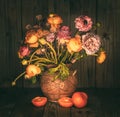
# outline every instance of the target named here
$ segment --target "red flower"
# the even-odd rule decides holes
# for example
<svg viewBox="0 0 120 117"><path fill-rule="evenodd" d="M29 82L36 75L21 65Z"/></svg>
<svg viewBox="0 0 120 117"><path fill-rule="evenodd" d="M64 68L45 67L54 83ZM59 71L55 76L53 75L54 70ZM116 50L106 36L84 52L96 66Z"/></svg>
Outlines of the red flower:
<svg viewBox="0 0 120 117"><path fill-rule="evenodd" d="M28 47L24 46L20 47L20 48L18 52L19 58L22 58L29 55L30 53L30 51Z"/></svg>

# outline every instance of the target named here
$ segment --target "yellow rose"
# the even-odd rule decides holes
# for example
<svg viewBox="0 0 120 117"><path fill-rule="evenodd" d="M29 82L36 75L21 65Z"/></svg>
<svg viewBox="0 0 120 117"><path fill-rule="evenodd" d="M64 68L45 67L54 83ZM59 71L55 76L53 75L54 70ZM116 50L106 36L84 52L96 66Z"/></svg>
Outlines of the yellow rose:
<svg viewBox="0 0 120 117"><path fill-rule="evenodd" d="M27 66L26 71L26 75L30 77L27 78L30 78L41 73L41 70L38 66L31 64Z"/></svg>
<svg viewBox="0 0 120 117"><path fill-rule="evenodd" d="M82 42L81 44L80 36L77 35L76 37L70 39L68 43L67 44L67 48L70 53L74 52L78 52L82 50Z"/></svg>

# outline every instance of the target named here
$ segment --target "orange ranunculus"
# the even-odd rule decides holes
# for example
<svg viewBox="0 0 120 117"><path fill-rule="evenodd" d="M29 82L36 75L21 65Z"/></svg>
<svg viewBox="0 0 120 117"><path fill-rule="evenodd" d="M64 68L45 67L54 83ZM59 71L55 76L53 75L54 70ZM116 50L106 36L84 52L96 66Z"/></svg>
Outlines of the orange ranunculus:
<svg viewBox="0 0 120 117"><path fill-rule="evenodd" d="M70 53L74 52L78 52L82 50L82 44L80 38L80 37L81 36L77 35L73 38L71 38L67 44L67 48Z"/></svg>
<svg viewBox="0 0 120 117"><path fill-rule="evenodd" d="M47 20L49 24L57 24L57 25L62 23L63 22L61 17L55 14L50 14L48 19Z"/></svg>
<svg viewBox="0 0 120 117"><path fill-rule="evenodd" d="M58 28L59 30L60 25L55 25L51 24L50 32L51 31L52 32L56 32L57 30Z"/></svg>
<svg viewBox="0 0 120 117"><path fill-rule="evenodd" d="M45 36L49 34L50 32L47 30L43 30L43 36Z"/></svg>
<svg viewBox="0 0 120 117"><path fill-rule="evenodd" d="M41 70L38 66L31 64L27 66L26 70L26 74L28 77L26 78L30 78L41 73Z"/></svg>
<svg viewBox="0 0 120 117"><path fill-rule="evenodd" d="M63 45L68 42L69 42L69 39L67 39L61 38L59 41L60 44Z"/></svg>
<svg viewBox="0 0 120 117"><path fill-rule="evenodd" d="M42 29L38 29L37 32L38 38L41 38L43 36L43 32Z"/></svg>
<svg viewBox="0 0 120 117"><path fill-rule="evenodd" d="M25 42L29 44L32 44L37 42L38 40L38 35L36 31L35 30L31 30L26 33Z"/></svg>
<svg viewBox="0 0 120 117"><path fill-rule="evenodd" d="M39 45L39 43L37 42L35 43L29 44L29 47L33 48L37 48Z"/></svg>
<svg viewBox="0 0 120 117"><path fill-rule="evenodd" d="M55 14L50 14L47 20L48 24L52 25L51 26L50 31L52 32L56 32L56 31L60 26L60 25L63 21L61 17Z"/></svg>
<svg viewBox="0 0 120 117"><path fill-rule="evenodd" d="M106 58L106 54L105 51L101 51L98 57L97 58L97 62L100 64L104 62Z"/></svg>
<svg viewBox="0 0 120 117"><path fill-rule="evenodd" d="M37 33L38 38L40 38L50 33L48 30L45 30L39 29L38 28Z"/></svg>

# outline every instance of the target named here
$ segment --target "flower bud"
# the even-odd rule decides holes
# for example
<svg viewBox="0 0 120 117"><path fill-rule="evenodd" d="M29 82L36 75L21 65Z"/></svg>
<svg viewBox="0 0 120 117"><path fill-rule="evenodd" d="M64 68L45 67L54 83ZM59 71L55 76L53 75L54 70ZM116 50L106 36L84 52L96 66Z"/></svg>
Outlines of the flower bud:
<svg viewBox="0 0 120 117"><path fill-rule="evenodd" d="M97 58L97 63L101 64L105 61L106 57L106 55L105 51L101 51L98 57Z"/></svg>
<svg viewBox="0 0 120 117"><path fill-rule="evenodd" d="M16 82L14 80L12 83L12 86L15 86L16 84Z"/></svg>
<svg viewBox="0 0 120 117"><path fill-rule="evenodd" d="M46 43L46 40L44 38L40 38L42 39L39 39L39 42L43 45L47 44Z"/></svg>
<svg viewBox="0 0 120 117"><path fill-rule="evenodd" d="M28 61L24 59L23 61L22 59L22 65L27 65Z"/></svg>

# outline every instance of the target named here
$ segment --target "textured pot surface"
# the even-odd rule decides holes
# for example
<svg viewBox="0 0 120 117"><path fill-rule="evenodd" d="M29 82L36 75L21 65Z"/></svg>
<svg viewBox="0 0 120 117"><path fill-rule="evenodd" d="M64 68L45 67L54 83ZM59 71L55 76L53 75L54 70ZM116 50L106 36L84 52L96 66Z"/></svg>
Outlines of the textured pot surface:
<svg viewBox="0 0 120 117"><path fill-rule="evenodd" d="M76 75L74 75L73 71L71 71L69 77L64 80L64 81L59 78L54 81L53 80L54 76L55 78L55 74L52 75L47 72L46 72L42 75L40 85L41 89L44 94L48 99L50 101L55 102L60 98L66 96L71 96L72 94L75 90L77 86L77 79Z"/></svg>

